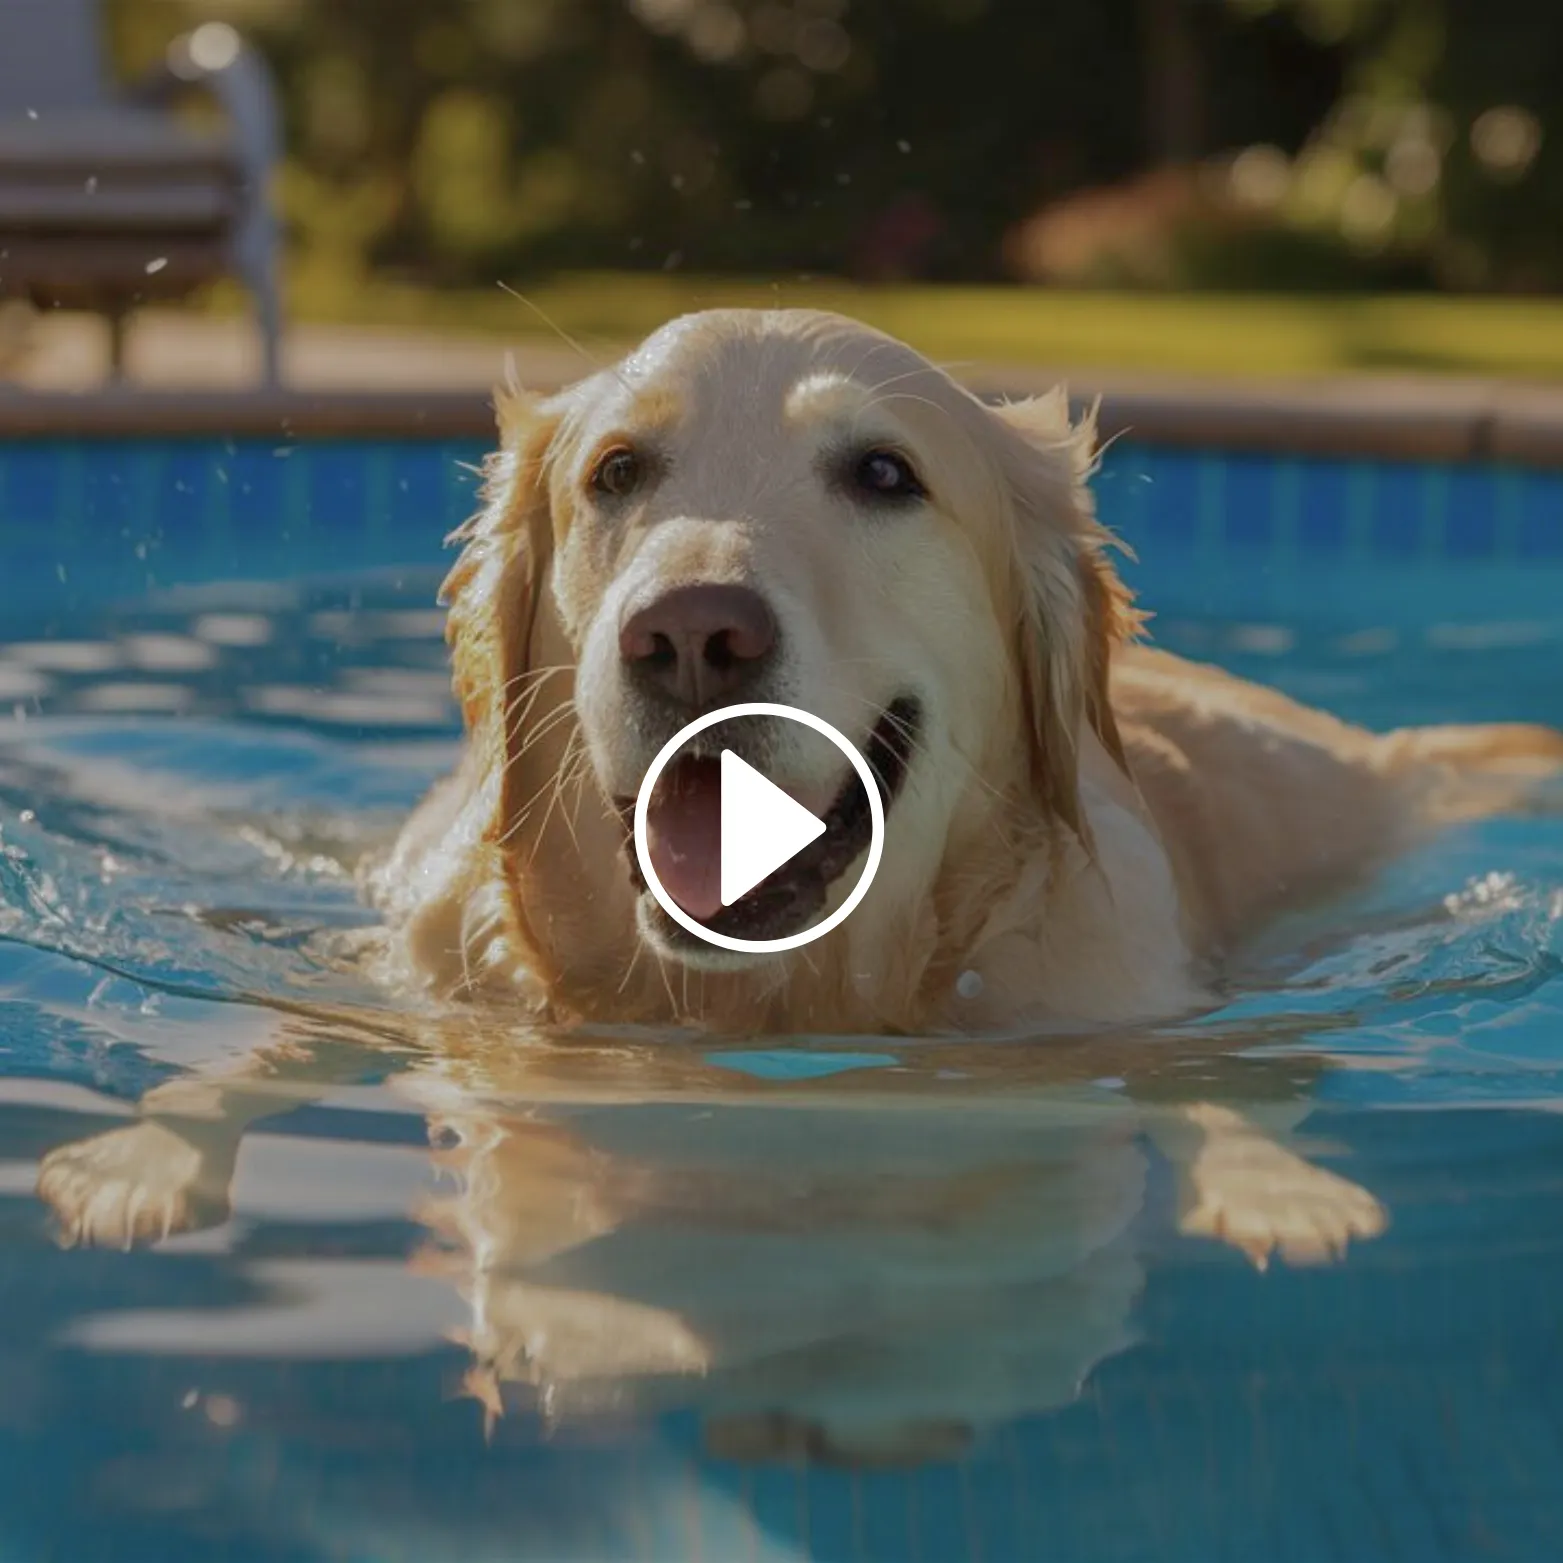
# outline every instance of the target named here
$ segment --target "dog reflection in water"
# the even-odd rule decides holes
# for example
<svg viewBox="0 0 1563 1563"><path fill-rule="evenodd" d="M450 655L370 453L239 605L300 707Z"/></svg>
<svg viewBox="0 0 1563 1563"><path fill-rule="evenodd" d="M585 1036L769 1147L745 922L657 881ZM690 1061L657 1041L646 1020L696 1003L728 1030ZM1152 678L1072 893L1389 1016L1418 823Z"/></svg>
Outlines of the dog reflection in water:
<svg viewBox="0 0 1563 1563"><path fill-rule="evenodd" d="M421 1213L439 1240L417 1262L451 1276L472 1304L470 1390L497 1416L508 1385L532 1385L549 1414L697 1402L714 1452L745 1458L796 1455L861 1462L955 1455L978 1428L1016 1415L1069 1402L1091 1365L1130 1342L1130 1314L1142 1280L1137 1217L1143 1208L1147 1158L1117 1112L1083 1104L1075 1113L1045 1104L1032 1113L980 1106L971 1111L728 1108L700 1115L676 1106L591 1112L578 1129L456 1108L432 1118L461 1191L431 1200Z"/></svg>
<svg viewBox="0 0 1563 1563"><path fill-rule="evenodd" d="M1297 1061L1252 1067L1241 1109L1187 1104L1165 1099L1176 1084L1165 1042L1148 1072L1104 1044L918 1044L913 1070L864 1069L803 1083L762 1082L704 1062L684 1044L463 1045L447 1038L410 1056L397 1084L426 1114L440 1178L414 1212L429 1233L412 1266L453 1284L469 1305L467 1389L492 1423L508 1405L563 1420L697 1406L712 1453L741 1460L805 1458L866 1465L950 1458L995 1423L1070 1403L1093 1366L1131 1343L1147 1253L1173 1225L1241 1248L1255 1261L1323 1262L1383 1228L1384 1212L1365 1190L1304 1159L1287 1139L1304 1114ZM228 1079L170 1081L147 1097L140 1123L53 1151L39 1180L67 1241L127 1244L223 1221L243 1129L363 1073L372 1056L313 1027L254 1055ZM1085 1083L1105 1058L1124 1070L1127 1086Z"/></svg>

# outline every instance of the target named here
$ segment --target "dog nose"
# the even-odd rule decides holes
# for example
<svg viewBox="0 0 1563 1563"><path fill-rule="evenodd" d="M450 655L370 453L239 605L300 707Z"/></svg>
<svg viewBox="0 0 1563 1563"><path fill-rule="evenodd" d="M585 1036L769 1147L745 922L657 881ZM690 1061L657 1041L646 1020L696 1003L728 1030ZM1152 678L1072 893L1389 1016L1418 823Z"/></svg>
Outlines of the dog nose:
<svg viewBox="0 0 1563 1563"><path fill-rule="evenodd" d="M684 705L699 710L732 696L755 678L764 667L776 641L776 621L768 604L758 592L743 586L719 583L695 583L674 588L624 618L620 632L621 658L635 674Z"/></svg>

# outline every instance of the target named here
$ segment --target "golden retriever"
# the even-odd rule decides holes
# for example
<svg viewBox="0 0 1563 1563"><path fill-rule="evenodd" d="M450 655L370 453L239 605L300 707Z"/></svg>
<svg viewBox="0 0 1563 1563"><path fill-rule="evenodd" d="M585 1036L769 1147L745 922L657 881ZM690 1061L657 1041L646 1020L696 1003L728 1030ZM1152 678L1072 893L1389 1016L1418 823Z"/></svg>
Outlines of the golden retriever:
<svg viewBox="0 0 1563 1563"><path fill-rule="evenodd" d="M1444 728L1376 736L1214 670L1131 644L1139 626L1090 503L1094 429L1070 421L1064 393L991 409L903 344L829 313L731 310L676 319L620 363L545 401L514 391L501 398L502 445L447 587L455 679L470 741L461 770L424 805L375 881L396 943L396 975L415 974L441 994L503 994L541 1017L689 1024L726 1031L942 1032L1140 1022L1199 1010L1219 959L1266 914L1333 888L1402 844L1478 772L1557 763L1563 738L1529 727ZM695 715L743 699L801 705L856 740L879 774L887 815L883 864L864 901L840 929L796 952L741 958L686 933L640 885L628 843L628 812L652 757ZM834 827L821 842L730 908L714 896L719 791L698 754L671 767L651 805L652 855L686 913L745 938L776 938L820 919L854 885L867 833L859 786L835 750L796 723L747 717L727 740Z"/></svg>

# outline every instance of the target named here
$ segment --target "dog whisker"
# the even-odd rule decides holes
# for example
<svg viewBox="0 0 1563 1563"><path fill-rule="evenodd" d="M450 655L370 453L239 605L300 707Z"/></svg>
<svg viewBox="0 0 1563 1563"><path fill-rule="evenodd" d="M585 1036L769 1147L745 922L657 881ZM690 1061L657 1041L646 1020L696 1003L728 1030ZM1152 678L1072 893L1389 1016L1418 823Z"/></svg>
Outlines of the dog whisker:
<svg viewBox="0 0 1563 1563"><path fill-rule="evenodd" d="M548 801L534 839L530 861L535 863L536 857L555 809L560 803L568 771L573 764L572 751L579 741L578 729L567 742L565 757L555 774ZM579 854L579 840L566 811L561 811L572 841Z"/></svg>
<svg viewBox="0 0 1563 1563"><path fill-rule="evenodd" d="M595 371L604 367L601 362L588 352L582 344L562 327L533 300L505 281L501 280L497 283L500 290L512 296L532 313L567 346Z"/></svg>
<svg viewBox="0 0 1563 1563"><path fill-rule="evenodd" d="M606 364L588 352L581 342L566 331L533 300L502 279L497 285L528 309L550 330L596 372L609 372L625 390L633 390L617 361ZM507 368L507 377L514 387L516 379L513 362Z"/></svg>
<svg viewBox="0 0 1563 1563"><path fill-rule="evenodd" d="M524 669L511 677L501 687L501 693L506 695L517 686L561 673L572 673L576 670L572 664L554 664Z"/></svg>
<svg viewBox="0 0 1563 1563"><path fill-rule="evenodd" d="M854 419L854 426L877 407L896 401L907 401L928 407L953 422L954 416L950 409L930 398L918 395L912 392L893 392L874 396L858 409Z"/></svg>
<svg viewBox="0 0 1563 1563"><path fill-rule="evenodd" d="M617 993L622 997L629 985L646 953L647 948L643 941L635 940L633 946L629 960L626 965L623 976L618 984Z"/></svg>
<svg viewBox="0 0 1563 1563"><path fill-rule="evenodd" d="M515 811L515 817L498 838L496 844L504 847L523 829L530 824L533 809L545 792L557 787L561 768L557 766L549 779L523 802ZM528 735L526 741L512 759L511 764L517 763L537 744L575 715L573 702L565 702L552 710ZM570 751L570 745L566 745L566 757ZM539 838L543 829L539 825ZM546 825L546 814L542 824Z"/></svg>
<svg viewBox="0 0 1563 1563"><path fill-rule="evenodd" d="M508 700L504 714L507 727L519 719L525 721L546 683L546 677L539 677L532 680L529 687L523 686L518 689L513 700ZM567 669L561 669L557 671L572 671ZM527 702L523 708L522 701Z"/></svg>
<svg viewBox="0 0 1563 1563"><path fill-rule="evenodd" d="M577 826L577 818L586 772L584 745L578 728L569 738L554 790L533 848L534 860L555 805L561 803L566 789L573 787L576 793L576 810L572 813L567 806L561 808L560 813L577 854L581 856L581 846Z"/></svg>

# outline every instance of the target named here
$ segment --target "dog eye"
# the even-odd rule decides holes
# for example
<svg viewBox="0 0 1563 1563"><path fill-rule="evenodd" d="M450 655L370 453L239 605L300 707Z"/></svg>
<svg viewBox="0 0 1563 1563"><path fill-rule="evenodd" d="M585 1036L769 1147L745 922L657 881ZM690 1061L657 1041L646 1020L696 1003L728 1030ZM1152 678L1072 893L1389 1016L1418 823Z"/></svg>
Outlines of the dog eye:
<svg viewBox="0 0 1563 1563"><path fill-rule="evenodd" d="M591 476L591 486L595 491L613 498L625 498L638 487L644 475L644 464L640 456L630 448L621 446L609 450L599 460Z"/></svg>
<svg viewBox="0 0 1563 1563"><path fill-rule="evenodd" d="M852 484L865 495L878 500L909 500L925 497L926 491L910 461L897 451L874 449L859 457L852 471Z"/></svg>

